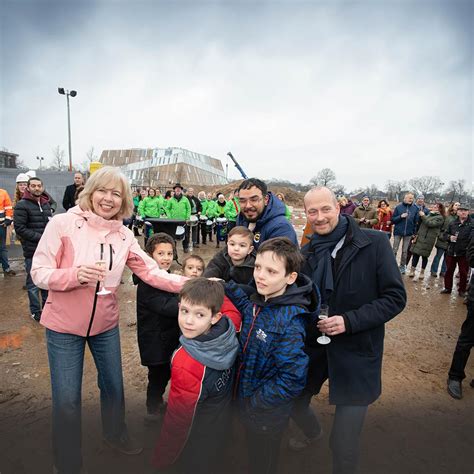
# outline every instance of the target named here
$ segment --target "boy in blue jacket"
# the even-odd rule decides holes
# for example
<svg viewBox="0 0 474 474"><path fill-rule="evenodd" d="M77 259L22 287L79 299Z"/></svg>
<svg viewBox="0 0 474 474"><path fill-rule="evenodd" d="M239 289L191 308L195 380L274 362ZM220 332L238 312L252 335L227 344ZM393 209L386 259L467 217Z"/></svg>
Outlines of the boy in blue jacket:
<svg viewBox="0 0 474 474"><path fill-rule="evenodd" d="M233 282L226 283L226 293L243 316L236 386L240 415L246 431L249 457L249 472L262 474L276 472L282 434L287 425L293 401L305 387L308 359L304 351L305 324L309 311L316 308L316 298L311 280L298 272L303 260L298 249L287 237L278 237L266 241L259 247L256 258L254 274L256 289L250 296Z"/></svg>

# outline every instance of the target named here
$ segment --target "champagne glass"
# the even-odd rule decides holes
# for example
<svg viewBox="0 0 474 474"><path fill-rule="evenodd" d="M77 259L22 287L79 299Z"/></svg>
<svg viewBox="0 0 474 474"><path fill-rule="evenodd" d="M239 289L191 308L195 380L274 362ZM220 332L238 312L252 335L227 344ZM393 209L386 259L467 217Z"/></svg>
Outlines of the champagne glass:
<svg viewBox="0 0 474 474"><path fill-rule="evenodd" d="M322 304L320 308L320 312L318 318L322 320L322 319L326 319L328 318L329 310L329 306L324 304ZM332 341L331 340L325 333L322 333L322 336L318 337L317 340L318 343L324 345L328 344Z"/></svg>
<svg viewBox="0 0 474 474"><path fill-rule="evenodd" d="M100 269L106 269L107 262L104 258L104 245L102 242L100 245L100 259L96 262L96 266ZM104 285L105 283L104 281L100 281L99 284L99 290L96 294L100 296L105 295L107 295L111 293L111 291L107 290Z"/></svg>

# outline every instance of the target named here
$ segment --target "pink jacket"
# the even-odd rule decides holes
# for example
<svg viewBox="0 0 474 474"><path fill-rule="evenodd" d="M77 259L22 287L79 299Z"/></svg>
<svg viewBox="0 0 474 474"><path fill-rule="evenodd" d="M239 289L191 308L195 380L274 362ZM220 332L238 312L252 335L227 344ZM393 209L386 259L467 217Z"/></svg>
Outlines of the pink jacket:
<svg viewBox="0 0 474 474"><path fill-rule="evenodd" d="M49 290L49 295L41 316L41 324L54 331L83 336L100 334L117 326L119 314L116 292L119 287L125 264L141 279L150 285L169 292L178 293L187 278L161 271L156 262L141 249L132 232L119 221L113 220L106 220L89 211L84 211L77 206L70 209L67 213L54 216L46 227L33 258L31 273L32 279L38 287ZM96 285L81 285L77 278L78 267L82 265L94 265L101 257L101 243L107 270L105 285L112 294L100 296L96 296Z"/></svg>

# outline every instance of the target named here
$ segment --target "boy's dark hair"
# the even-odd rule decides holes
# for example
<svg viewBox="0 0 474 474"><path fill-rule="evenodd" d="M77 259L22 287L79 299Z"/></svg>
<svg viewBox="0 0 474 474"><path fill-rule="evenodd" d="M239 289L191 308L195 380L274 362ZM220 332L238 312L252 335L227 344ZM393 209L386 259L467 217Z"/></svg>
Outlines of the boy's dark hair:
<svg viewBox="0 0 474 474"><path fill-rule="evenodd" d="M189 301L191 304L200 305L210 309L213 315L218 313L223 304L224 298L224 291L223 286L221 283L202 277L198 277L187 281L182 288L179 295L180 297L180 301L185 300Z"/></svg>
<svg viewBox="0 0 474 474"><path fill-rule="evenodd" d="M293 272L299 272L304 260L297 246L291 242L291 240L286 237L275 237L263 242L258 248L257 255L266 252L273 252L274 254L285 262L286 275L287 275Z"/></svg>
<svg viewBox="0 0 474 474"><path fill-rule="evenodd" d="M228 238L232 237L234 235L240 235L249 239L251 245L253 244L254 236L253 232L248 229L247 227L243 226L235 226L228 234Z"/></svg>
<svg viewBox="0 0 474 474"><path fill-rule="evenodd" d="M204 270L206 265L205 264L204 260L199 255L195 254L189 254L191 255L187 255L183 260L182 265L183 269L185 267L187 262L192 259L199 260L202 265Z"/></svg>
<svg viewBox="0 0 474 474"><path fill-rule="evenodd" d="M268 191L266 183L256 178L250 178L245 180L240 184L240 185L238 189L239 191L243 189L247 190L254 186L261 190L262 194L264 197L266 196Z"/></svg>
<svg viewBox="0 0 474 474"><path fill-rule="evenodd" d="M173 253L175 253L175 242L173 238L169 235L163 232L161 232L152 235L148 240L145 247L146 252L151 256L154 251L156 246L163 243L172 245Z"/></svg>

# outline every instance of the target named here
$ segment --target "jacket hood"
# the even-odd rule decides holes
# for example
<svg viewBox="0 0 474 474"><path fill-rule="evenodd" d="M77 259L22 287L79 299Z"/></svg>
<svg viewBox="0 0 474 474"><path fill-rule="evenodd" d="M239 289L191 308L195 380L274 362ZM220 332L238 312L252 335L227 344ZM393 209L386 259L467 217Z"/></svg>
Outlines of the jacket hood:
<svg viewBox="0 0 474 474"><path fill-rule="evenodd" d="M231 368L237 356L239 345L236 335L233 323L227 317L223 316L216 324L212 326L208 334L202 335L192 339L185 338L182 334L179 341L186 351L196 360L204 365L216 370L225 370Z"/></svg>
<svg viewBox="0 0 474 474"><path fill-rule="evenodd" d="M299 306L303 308L308 312L313 312L317 310L319 306L319 293L311 279L302 273L299 274L294 284L288 286L284 294L265 301L263 297L257 293L254 293L250 299L261 306L274 305L284 305Z"/></svg>
<svg viewBox="0 0 474 474"><path fill-rule="evenodd" d="M38 199L34 196L26 189L23 194L22 199L26 199L32 201L36 203L38 202ZM40 197L39 201L40 205L43 205L50 202L50 199L48 195L44 192L43 192Z"/></svg>
<svg viewBox="0 0 474 474"><path fill-rule="evenodd" d="M114 231L118 231L122 229L123 225L122 220L118 220L112 219L108 220L104 219L93 212L89 210L82 210L78 205L69 209L68 213L74 214L78 217L86 221L93 227L98 228L102 230Z"/></svg>

